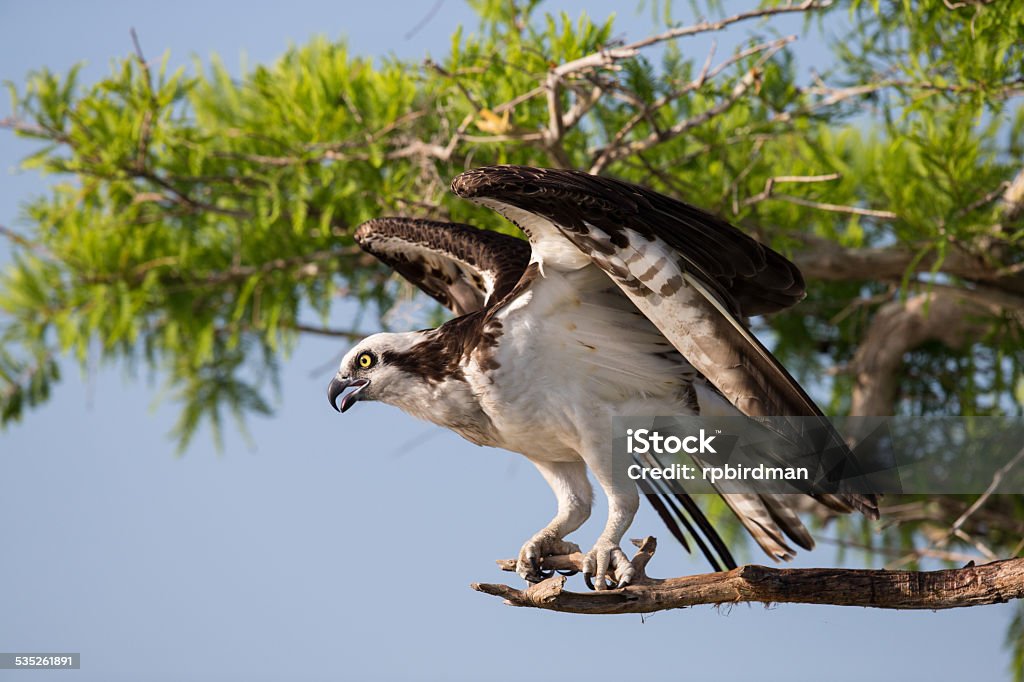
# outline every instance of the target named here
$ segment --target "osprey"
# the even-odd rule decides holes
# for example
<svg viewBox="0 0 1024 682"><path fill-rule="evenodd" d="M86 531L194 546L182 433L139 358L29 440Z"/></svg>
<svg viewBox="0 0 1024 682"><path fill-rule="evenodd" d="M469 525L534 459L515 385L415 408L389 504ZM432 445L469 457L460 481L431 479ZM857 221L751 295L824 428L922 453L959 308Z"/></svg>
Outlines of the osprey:
<svg viewBox="0 0 1024 682"><path fill-rule="evenodd" d="M454 431L474 443L522 452L538 469L557 496L557 515L519 549L516 572L531 582L551 575L539 569L543 557L580 551L565 537L589 519L592 495L588 469L608 497L609 513L605 528L582 562L586 582L597 577L597 589L628 584L635 571L619 545L640 504L637 484L615 469L628 465L611 457L612 416L716 415L825 417L807 394L747 328L745 317L782 310L804 298L804 284L799 270L789 260L707 212L639 186L577 171L498 165L468 171L453 179L454 194L494 210L523 230L529 241L460 224L401 218L380 218L361 225L354 236L359 245L459 316L434 329L370 335L346 354L327 391L332 407L343 413L359 400L379 400ZM814 542L798 516L800 495L731 493L722 497L759 545L776 561L795 556L789 541L809 550ZM675 537L686 545L685 528L717 570L736 566L728 550L692 499L674 482L644 481L644 492ZM856 510L877 518L876 499L865 494L813 494L814 499L840 512Z"/></svg>

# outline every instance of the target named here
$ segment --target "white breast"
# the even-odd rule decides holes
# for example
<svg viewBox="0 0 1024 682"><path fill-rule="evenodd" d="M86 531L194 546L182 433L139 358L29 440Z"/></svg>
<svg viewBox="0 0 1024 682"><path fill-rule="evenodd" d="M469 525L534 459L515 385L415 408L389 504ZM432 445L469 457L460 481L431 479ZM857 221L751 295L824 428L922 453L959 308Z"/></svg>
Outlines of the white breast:
<svg viewBox="0 0 1024 682"><path fill-rule="evenodd" d="M694 371L602 271L592 266L569 272L549 270L531 286L530 293L495 315L502 328L495 358L500 366L488 372L471 361L466 367L466 376L499 435L500 446L542 460L579 459L576 451L583 432L591 434L610 429L612 415L692 414L684 395Z"/></svg>

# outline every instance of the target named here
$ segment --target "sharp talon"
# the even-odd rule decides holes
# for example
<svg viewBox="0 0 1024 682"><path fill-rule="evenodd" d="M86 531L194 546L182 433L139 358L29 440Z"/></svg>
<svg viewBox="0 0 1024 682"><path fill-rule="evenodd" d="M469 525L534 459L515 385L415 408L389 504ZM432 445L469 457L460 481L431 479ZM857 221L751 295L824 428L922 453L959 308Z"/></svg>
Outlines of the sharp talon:
<svg viewBox="0 0 1024 682"><path fill-rule="evenodd" d="M546 571L541 569L537 560L536 557L531 556L530 561L532 572L530 576L526 579L532 583L538 583L553 576L555 571L551 570Z"/></svg>
<svg viewBox="0 0 1024 682"><path fill-rule="evenodd" d="M618 582L615 588L616 589L620 589L628 585L628 581L623 580Z"/></svg>
<svg viewBox="0 0 1024 682"><path fill-rule="evenodd" d="M585 583L590 590L597 591L592 581L592 577L590 573L584 572L584 579Z"/></svg>
<svg viewBox="0 0 1024 682"><path fill-rule="evenodd" d="M566 570L562 570L556 569L556 572L560 575L568 577L576 575L579 571L572 569Z"/></svg>

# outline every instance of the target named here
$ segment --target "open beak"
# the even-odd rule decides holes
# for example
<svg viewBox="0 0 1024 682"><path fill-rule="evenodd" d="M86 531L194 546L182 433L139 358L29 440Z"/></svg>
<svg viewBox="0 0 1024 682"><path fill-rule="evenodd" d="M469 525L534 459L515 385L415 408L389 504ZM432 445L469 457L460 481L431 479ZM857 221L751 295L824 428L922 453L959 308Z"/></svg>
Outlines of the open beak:
<svg viewBox="0 0 1024 682"><path fill-rule="evenodd" d="M344 413L356 402L360 399L359 395L371 382L366 379L362 379L340 378L336 376L330 383L328 389L328 398L331 405L334 409L340 413ZM349 388L355 389L346 394L342 398L340 405L337 404L337 398L343 394Z"/></svg>

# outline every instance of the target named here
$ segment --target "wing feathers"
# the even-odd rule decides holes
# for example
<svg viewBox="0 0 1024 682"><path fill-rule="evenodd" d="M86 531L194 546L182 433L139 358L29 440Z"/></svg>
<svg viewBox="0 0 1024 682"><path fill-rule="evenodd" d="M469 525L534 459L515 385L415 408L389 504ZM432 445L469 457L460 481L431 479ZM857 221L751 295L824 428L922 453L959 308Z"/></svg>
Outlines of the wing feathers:
<svg viewBox="0 0 1024 682"><path fill-rule="evenodd" d="M624 249L629 242L622 227L629 227L651 241L659 239L686 259L688 270L698 271L738 308L737 312L745 316L768 313L793 305L804 297L804 285L801 273L791 262L724 221L698 208L643 188L612 179L569 170L540 169L514 166L498 166L467 171L453 180L452 189L458 196L474 200L489 199L500 201L549 219L565 230L587 234L586 222L605 232L611 246ZM524 227L533 242L535 237Z"/></svg>
<svg viewBox="0 0 1024 682"><path fill-rule="evenodd" d="M361 248L381 260L433 298L460 315L472 312L502 298L515 286L530 260L531 249L528 243L518 238L461 224L404 218L381 218L366 222L355 231L354 238Z"/></svg>
<svg viewBox="0 0 1024 682"><path fill-rule="evenodd" d="M454 193L496 209L525 230L541 267L580 268L579 252L604 271L673 345L731 403L747 416L819 417L822 432L829 433L835 447L845 447L841 438L799 384L744 325L743 316L778 310L796 303L805 295L801 272L790 261L721 220L690 205L627 183L574 171L504 166L470 170L453 180ZM771 555L786 558L793 555L782 533L801 546L811 545L810 535L782 499L732 496L727 500L756 539ZM815 497L831 506L853 508L877 518L877 504L873 496L823 492ZM793 443L806 443L810 436L798 420L771 424ZM565 242L575 245L579 253L565 254Z"/></svg>

